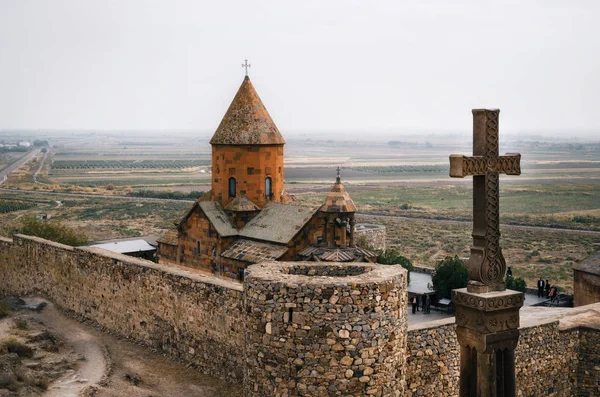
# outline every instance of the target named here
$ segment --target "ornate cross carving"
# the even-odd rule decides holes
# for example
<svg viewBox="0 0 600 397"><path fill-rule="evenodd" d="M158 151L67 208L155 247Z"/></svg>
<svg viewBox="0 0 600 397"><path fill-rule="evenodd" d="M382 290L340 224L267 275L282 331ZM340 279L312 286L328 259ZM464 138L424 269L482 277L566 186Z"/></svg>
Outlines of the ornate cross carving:
<svg viewBox="0 0 600 397"><path fill-rule="evenodd" d="M507 154L499 157L499 109L473 109L473 156L455 155L450 155L450 176L462 178L466 176L473 176L473 244L467 267L470 280L468 288L473 292L485 292L505 290L504 277L506 265L499 243L500 236L499 225L499 174L520 175L520 154Z"/></svg>
<svg viewBox="0 0 600 397"><path fill-rule="evenodd" d="M252 66L249 63L248 65L248 61L246 58L244 64L242 64L242 67L246 68L245 69L245 76L248 76L248 68Z"/></svg>

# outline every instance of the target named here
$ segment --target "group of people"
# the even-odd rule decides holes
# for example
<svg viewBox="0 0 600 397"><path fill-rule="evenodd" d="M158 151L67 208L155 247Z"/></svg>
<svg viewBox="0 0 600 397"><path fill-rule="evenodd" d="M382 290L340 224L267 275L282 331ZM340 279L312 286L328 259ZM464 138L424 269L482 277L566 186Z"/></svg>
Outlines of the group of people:
<svg viewBox="0 0 600 397"><path fill-rule="evenodd" d="M416 293L411 299L412 309L412 313L414 314L419 311L419 307L421 306L421 310L423 314L430 314L431 299L429 294L417 295Z"/></svg>
<svg viewBox="0 0 600 397"><path fill-rule="evenodd" d="M543 298L549 298L553 303L558 297L558 287L549 283L549 279L544 281L541 277L537 282L538 292L538 297Z"/></svg>

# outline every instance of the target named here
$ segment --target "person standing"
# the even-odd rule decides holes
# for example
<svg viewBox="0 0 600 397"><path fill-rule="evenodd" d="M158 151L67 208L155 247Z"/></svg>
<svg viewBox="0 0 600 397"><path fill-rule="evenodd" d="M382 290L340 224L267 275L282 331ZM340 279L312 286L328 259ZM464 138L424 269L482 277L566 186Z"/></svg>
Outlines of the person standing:
<svg viewBox="0 0 600 397"><path fill-rule="evenodd" d="M548 296L551 288L551 286L548 279L547 281L546 279L545 283L546 297L546 298L550 297Z"/></svg>
<svg viewBox="0 0 600 397"><path fill-rule="evenodd" d="M512 268L510 267L508 267L507 274L507 278L510 277L514 276L513 275Z"/></svg>
<svg viewBox="0 0 600 397"><path fill-rule="evenodd" d="M416 311L419 312L419 310L421 303L421 296L417 294L416 297L417 301L416 302Z"/></svg>
<svg viewBox="0 0 600 397"><path fill-rule="evenodd" d="M428 296L427 294L423 294L421 297L422 311L425 315L426 313L426 299Z"/></svg>
<svg viewBox="0 0 600 397"><path fill-rule="evenodd" d="M430 314L430 306L431 302L430 300L430 296L428 293L425 298L426 304L425 308L425 312L426 314Z"/></svg>
<svg viewBox="0 0 600 397"><path fill-rule="evenodd" d="M544 296L544 288L546 284L542 278L540 278L537 283L538 291L538 298L543 298Z"/></svg>
<svg viewBox="0 0 600 397"><path fill-rule="evenodd" d="M417 305L417 297L415 294L412 298L411 302L412 304L412 313L414 314L416 313Z"/></svg>

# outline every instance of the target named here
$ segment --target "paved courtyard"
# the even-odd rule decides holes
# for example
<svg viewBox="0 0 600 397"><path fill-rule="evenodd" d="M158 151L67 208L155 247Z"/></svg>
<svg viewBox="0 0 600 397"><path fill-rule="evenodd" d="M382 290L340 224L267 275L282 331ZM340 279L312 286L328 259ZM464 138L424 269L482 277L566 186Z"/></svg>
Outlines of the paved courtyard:
<svg viewBox="0 0 600 397"><path fill-rule="evenodd" d="M428 287L428 285L432 285L432 279L431 275L424 273L410 272L410 279L411 281L408 287L408 291L411 293L415 293L420 294L428 292L432 292ZM431 309L430 314L424 314L420 311L412 315L412 307L410 304L409 307L408 324L418 324L450 317L454 315ZM530 306L541 302L547 300L546 298L538 298L537 295L525 293L525 306Z"/></svg>

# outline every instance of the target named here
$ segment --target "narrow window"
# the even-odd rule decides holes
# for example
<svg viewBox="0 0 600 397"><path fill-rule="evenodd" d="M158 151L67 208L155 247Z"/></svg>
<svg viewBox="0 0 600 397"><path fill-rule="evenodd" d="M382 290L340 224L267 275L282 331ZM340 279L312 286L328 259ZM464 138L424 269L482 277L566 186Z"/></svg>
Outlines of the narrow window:
<svg viewBox="0 0 600 397"><path fill-rule="evenodd" d="M196 251L197 255L200 255L201 247L201 245L200 241L197 241L197 248L196 246L197 252Z"/></svg>
<svg viewBox="0 0 600 397"><path fill-rule="evenodd" d="M266 177L265 180L265 194L267 198L272 199L272 181L271 177Z"/></svg>
<svg viewBox="0 0 600 397"><path fill-rule="evenodd" d="M235 178L231 177L230 179L229 177L229 197L232 198L236 197L236 182Z"/></svg>

